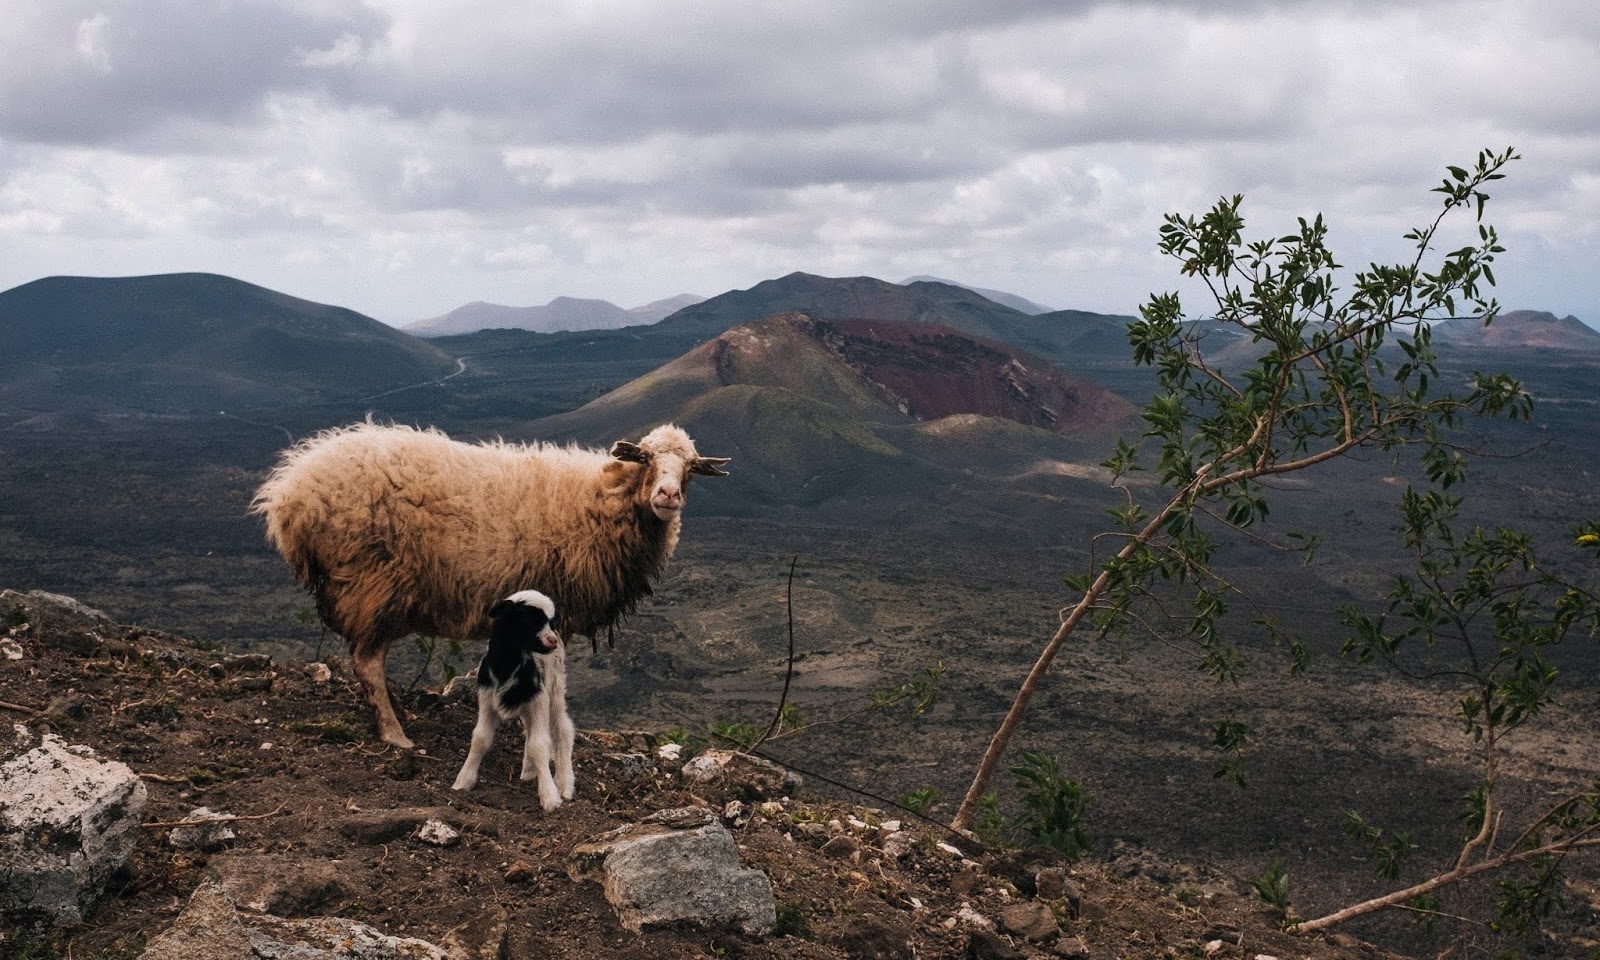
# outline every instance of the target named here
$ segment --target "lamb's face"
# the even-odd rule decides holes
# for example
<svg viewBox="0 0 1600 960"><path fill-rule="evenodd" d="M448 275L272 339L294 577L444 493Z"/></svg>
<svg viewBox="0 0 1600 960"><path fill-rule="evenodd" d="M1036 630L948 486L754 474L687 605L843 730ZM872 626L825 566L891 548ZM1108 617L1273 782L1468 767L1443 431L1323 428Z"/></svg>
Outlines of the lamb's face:
<svg viewBox="0 0 1600 960"><path fill-rule="evenodd" d="M669 521L679 516L685 504L685 490L692 475L727 476L727 471L720 469L729 459L700 457L686 433L671 424L654 429L638 444L618 440L610 454L618 459L643 465L644 475L639 489L641 501L660 520Z"/></svg>
<svg viewBox="0 0 1600 960"><path fill-rule="evenodd" d="M556 615L553 600L537 590L524 590L495 603L490 612L492 637L510 637L520 646L525 643L536 653L550 653L557 649L561 639L555 628Z"/></svg>

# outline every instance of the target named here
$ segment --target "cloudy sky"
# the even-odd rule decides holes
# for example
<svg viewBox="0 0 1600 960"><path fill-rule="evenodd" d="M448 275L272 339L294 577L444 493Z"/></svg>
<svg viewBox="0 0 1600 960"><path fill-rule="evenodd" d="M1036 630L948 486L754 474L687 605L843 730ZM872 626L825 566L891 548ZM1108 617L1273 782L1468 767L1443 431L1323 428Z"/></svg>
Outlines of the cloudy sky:
<svg viewBox="0 0 1600 960"><path fill-rule="evenodd" d="M1176 271L1154 251L1162 212L1199 212L1222 194L1243 193L1252 230L1280 234L1296 215L1324 211L1346 264L1402 257L1401 234L1431 216L1445 164L1469 164L1479 148L1515 145L1523 155L1489 207L1509 249L1498 269L1502 302L1600 321L1600 4L1590 0L1148 0L518 0L0 0L0 289L52 274L120 275L196 270L219 272L404 324L477 299L522 306L564 295L602 297L627 307L686 291L708 296L796 270L835 276L932 274L1013 291L1051 306L1131 313L1150 291L1177 288Z"/></svg>

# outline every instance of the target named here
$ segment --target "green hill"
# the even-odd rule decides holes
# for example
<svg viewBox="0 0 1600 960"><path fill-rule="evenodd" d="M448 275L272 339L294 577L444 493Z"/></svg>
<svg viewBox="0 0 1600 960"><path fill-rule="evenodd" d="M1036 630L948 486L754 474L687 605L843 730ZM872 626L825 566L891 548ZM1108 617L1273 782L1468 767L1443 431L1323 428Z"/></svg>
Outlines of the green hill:
<svg viewBox="0 0 1600 960"><path fill-rule="evenodd" d="M124 278L49 277L0 293L0 400L22 407L173 412L240 405L256 406L353 397L440 378L456 369L450 356L434 346L348 309L313 303L227 277L188 273Z"/></svg>

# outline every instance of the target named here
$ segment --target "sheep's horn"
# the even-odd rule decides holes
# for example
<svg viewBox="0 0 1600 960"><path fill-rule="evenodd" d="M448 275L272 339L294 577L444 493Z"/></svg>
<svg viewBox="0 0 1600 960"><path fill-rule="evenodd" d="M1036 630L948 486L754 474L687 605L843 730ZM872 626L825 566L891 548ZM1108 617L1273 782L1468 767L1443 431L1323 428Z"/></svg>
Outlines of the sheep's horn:
<svg viewBox="0 0 1600 960"><path fill-rule="evenodd" d="M704 457L697 457L691 463L689 471L693 474L707 476L728 476L728 472L720 468L730 462L732 458Z"/></svg>
<svg viewBox="0 0 1600 960"><path fill-rule="evenodd" d="M610 456L619 460L629 462L648 463L648 456L642 448L636 444L625 440L617 440L610 451Z"/></svg>

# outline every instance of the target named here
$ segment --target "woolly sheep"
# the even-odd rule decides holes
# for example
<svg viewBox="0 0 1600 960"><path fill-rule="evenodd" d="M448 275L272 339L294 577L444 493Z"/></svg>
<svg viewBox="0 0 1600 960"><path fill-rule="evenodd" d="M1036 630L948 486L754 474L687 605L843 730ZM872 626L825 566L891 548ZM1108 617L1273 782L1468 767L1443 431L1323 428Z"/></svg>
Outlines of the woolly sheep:
<svg viewBox="0 0 1600 960"><path fill-rule="evenodd" d="M386 692L384 665L390 643L412 632L464 640L485 637L489 626L487 612L495 601L537 583L558 604L570 635L594 635L631 611L661 574L678 540L685 488L692 475L726 476L727 458L700 457L687 433L672 424L656 427L637 444L618 440L609 453L549 444L461 443L436 430L374 424L370 420L316 434L285 451L253 500L253 511L265 516L267 538L284 557L299 582L313 594L321 620L350 643L353 669L375 711L380 739L405 749L411 747Z"/></svg>
<svg viewBox="0 0 1600 960"><path fill-rule="evenodd" d="M536 780L541 806L547 813L573 797L575 788L572 760L575 730L565 706L566 678L564 644L555 629L556 611L552 600L536 590L523 590L494 604L489 613L491 624L489 645L477 672L478 715L467 757L451 789L470 790L478 783L479 767L502 721L520 717L525 737L521 781Z"/></svg>

